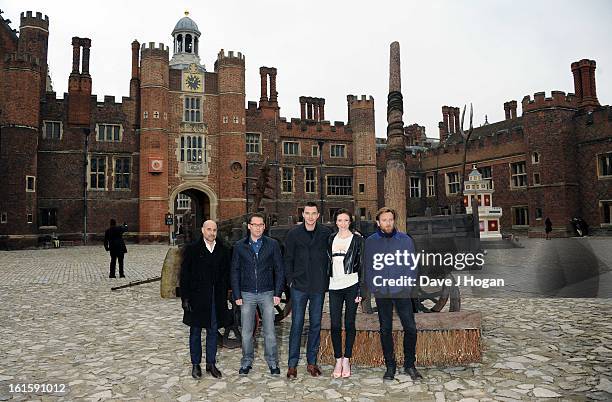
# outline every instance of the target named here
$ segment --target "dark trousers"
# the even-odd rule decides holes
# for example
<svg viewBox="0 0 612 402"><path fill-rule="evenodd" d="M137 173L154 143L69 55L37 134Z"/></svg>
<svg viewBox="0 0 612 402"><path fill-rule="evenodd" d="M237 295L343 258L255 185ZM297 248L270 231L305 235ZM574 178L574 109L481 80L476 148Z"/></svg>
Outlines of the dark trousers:
<svg viewBox="0 0 612 402"><path fill-rule="evenodd" d="M119 274L120 276L124 276L124 253L115 253L111 251L110 273L110 276L114 277L115 276L116 268L116 262L118 259L119 265Z"/></svg>
<svg viewBox="0 0 612 402"><path fill-rule="evenodd" d="M329 301L332 343L334 351L335 358L339 358L343 357L352 358L352 350L356 333L355 322L358 303L354 303L357 296L358 283L347 288L329 291ZM345 337L345 342L344 355L342 352L342 312L344 304L346 306L344 319Z"/></svg>
<svg viewBox="0 0 612 402"><path fill-rule="evenodd" d="M210 327L206 328L206 364L216 364L217 342L218 326L217 324L214 300L214 295L213 297L211 315L211 323ZM190 333L189 342L191 359L192 365L201 364L202 354L202 345L201 336L202 328L192 326L190 329Z"/></svg>
<svg viewBox="0 0 612 402"><path fill-rule="evenodd" d="M293 368L298 365L300 353L301 339L304 323L305 313L307 303L309 310L309 328L308 332L306 356L308 364L316 364L320 343L320 335L323 304L325 293L307 293L291 287L292 320L289 339L289 348L288 367Z"/></svg>
<svg viewBox="0 0 612 402"><path fill-rule="evenodd" d="M378 314L380 326L380 337L386 366L396 366L392 333L393 313L393 305L395 304L404 332L403 340L404 358L404 367L413 367L416 359L416 349L417 333L412 303L411 298L376 298L376 304L378 308Z"/></svg>

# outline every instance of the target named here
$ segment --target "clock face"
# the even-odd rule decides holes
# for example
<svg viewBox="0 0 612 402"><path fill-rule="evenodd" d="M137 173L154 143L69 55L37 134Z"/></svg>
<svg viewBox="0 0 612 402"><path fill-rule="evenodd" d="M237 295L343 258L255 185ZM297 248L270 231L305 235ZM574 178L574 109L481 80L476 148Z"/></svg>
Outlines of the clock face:
<svg viewBox="0 0 612 402"><path fill-rule="evenodd" d="M190 74L188 75L187 75L185 79L185 83L188 88L189 89L193 91L200 89L202 84L201 79L198 75Z"/></svg>

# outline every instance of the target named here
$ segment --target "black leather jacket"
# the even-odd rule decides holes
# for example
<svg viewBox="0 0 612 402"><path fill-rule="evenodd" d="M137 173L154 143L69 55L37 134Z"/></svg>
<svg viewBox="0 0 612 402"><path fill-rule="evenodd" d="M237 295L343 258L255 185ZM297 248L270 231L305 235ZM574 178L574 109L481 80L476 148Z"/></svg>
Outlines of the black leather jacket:
<svg viewBox="0 0 612 402"><path fill-rule="evenodd" d="M347 274L358 273L359 280L358 283L360 285L362 280L364 247L365 242L362 236L354 233L352 240L345 256L344 257L344 273ZM328 273L329 277L333 277L333 269L332 246L334 240L338 232L334 232L329 236L327 253L328 255Z"/></svg>

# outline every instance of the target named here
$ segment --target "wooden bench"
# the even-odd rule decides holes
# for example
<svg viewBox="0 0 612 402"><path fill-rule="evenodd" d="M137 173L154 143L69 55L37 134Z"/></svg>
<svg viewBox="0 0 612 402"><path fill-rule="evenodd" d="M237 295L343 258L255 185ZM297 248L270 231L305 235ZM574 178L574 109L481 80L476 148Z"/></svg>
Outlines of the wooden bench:
<svg viewBox="0 0 612 402"><path fill-rule="evenodd" d="M61 240L60 243L61 246L75 246L76 244L76 242L71 240Z"/></svg>
<svg viewBox="0 0 612 402"><path fill-rule="evenodd" d="M419 313L415 314L417 333L416 364L420 366L454 366L480 362L482 354L481 335L481 312L460 311L462 312ZM357 332L353 350L352 362L357 365L374 366L384 366L384 359L380 340L378 315L358 312L356 320L356 326ZM320 363L334 364L335 360L331 338L331 326L329 313L324 312L322 317L319 359ZM398 366L403 365L403 333L400 318L394 313L393 328L394 349ZM343 341L345 335L343 330Z"/></svg>

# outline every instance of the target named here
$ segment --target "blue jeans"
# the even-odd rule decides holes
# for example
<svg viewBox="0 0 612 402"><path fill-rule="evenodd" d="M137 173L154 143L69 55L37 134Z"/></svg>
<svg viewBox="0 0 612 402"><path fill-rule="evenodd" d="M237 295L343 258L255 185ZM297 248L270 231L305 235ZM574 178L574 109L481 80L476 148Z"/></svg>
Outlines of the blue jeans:
<svg viewBox="0 0 612 402"><path fill-rule="evenodd" d="M214 300L214 291L213 296L211 312L211 324L209 328L206 328L206 364L216 364L217 342L217 338L218 330ZM202 353L201 335L202 329L201 327L196 327L192 326L190 329L190 334L189 341L191 360L192 364L196 365L201 363Z"/></svg>
<svg viewBox="0 0 612 402"><path fill-rule="evenodd" d="M316 364L320 343L321 320L325 293L309 293L303 292L291 287L292 320L289 341L289 351L288 366L291 368L297 367L299 361L301 341L301 337L303 330L306 306L307 302L309 306L309 325L306 356L308 364Z"/></svg>
<svg viewBox="0 0 612 402"><path fill-rule="evenodd" d="M255 315L257 307L260 309L263 329L264 343L264 357L269 367L274 368L278 367L278 352L274 326L275 312L273 298L273 291L258 293L242 292L243 305L241 307L241 324L242 352L241 367L245 367L252 366L254 358L254 341L253 336L255 320Z"/></svg>

